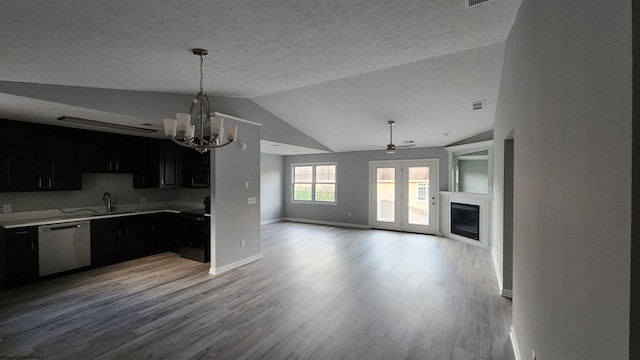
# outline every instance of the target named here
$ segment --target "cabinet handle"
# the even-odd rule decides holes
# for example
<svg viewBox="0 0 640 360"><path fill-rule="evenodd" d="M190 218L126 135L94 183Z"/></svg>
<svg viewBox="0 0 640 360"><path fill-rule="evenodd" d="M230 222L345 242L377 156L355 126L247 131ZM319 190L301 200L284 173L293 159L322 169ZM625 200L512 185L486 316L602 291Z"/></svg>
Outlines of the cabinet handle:
<svg viewBox="0 0 640 360"><path fill-rule="evenodd" d="M128 228L129 227L125 228L125 236L128 236Z"/></svg>
<svg viewBox="0 0 640 360"><path fill-rule="evenodd" d="M38 188L42 188L42 178L40 177L38 177Z"/></svg>
<svg viewBox="0 0 640 360"><path fill-rule="evenodd" d="M52 187L52 178L50 178L48 180L50 190Z"/></svg>
<svg viewBox="0 0 640 360"><path fill-rule="evenodd" d="M109 161L109 169L111 172L112 168L112 161Z"/></svg>
<svg viewBox="0 0 640 360"><path fill-rule="evenodd" d="M16 235L21 235L28 234L29 232L29 230L23 230L25 231L20 231L16 232Z"/></svg>
<svg viewBox="0 0 640 360"><path fill-rule="evenodd" d="M161 179L161 185L165 186L163 185L165 185L164 178L163 176Z"/></svg>
<svg viewBox="0 0 640 360"><path fill-rule="evenodd" d="M120 170L119 169L119 163L120 162L116 161L116 171Z"/></svg>
<svg viewBox="0 0 640 360"><path fill-rule="evenodd" d="M33 241L31 243L31 250L34 251L35 249L35 245Z"/></svg>
<svg viewBox="0 0 640 360"><path fill-rule="evenodd" d="M194 184L194 178L191 178L191 185L193 188Z"/></svg>
<svg viewBox="0 0 640 360"><path fill-rule="evenodd" d="M122 232L121 229L118 229L118 235L119 237L122 236Z"/></svg>
<svg viewBox="0 0 640 360"><path fill-rule="evenodd" d="M143 176L142 181L142 185L145 186L145 179Z"/></svg>

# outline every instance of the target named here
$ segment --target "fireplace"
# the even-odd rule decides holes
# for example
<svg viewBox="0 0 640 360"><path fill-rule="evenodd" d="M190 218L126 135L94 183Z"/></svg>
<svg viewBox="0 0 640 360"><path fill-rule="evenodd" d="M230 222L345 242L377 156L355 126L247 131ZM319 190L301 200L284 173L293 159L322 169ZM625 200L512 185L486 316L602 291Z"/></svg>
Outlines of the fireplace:
<svg viewBox="0 0 640 360"><path fill-rule="evenodd" d="M451 202L451 233L465 237L474 240L479 241L480 233L480 205L475 205Z"/></svg>

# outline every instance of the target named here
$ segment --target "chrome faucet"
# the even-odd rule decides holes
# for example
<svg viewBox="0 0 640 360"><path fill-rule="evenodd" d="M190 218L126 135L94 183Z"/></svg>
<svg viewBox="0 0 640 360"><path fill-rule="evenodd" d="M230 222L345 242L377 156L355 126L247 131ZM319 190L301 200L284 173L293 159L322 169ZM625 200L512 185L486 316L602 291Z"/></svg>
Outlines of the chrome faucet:
<svg viewBox="0 0 640 360"><path fill-rule="evenodd" d="M105 192L103 195L102 201L103 205L106 201L107 207L107 214L110 215L112 207L111 198L111 196L109 192Z"/></svg>

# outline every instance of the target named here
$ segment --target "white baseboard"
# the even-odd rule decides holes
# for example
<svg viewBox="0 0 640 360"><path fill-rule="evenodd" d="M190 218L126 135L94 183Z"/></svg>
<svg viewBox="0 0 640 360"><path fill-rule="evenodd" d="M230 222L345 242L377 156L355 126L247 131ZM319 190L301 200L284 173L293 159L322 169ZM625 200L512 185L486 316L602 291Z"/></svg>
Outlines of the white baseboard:
<svg viewBox="0 0 640 360"><path fill-rule="evenodd" d="M250 263L258 260L262 258L262 253L255 255L235 262L218 268L210 268L209 274L213 275L219 275L225 272L236 268Z"/></svg>
<svg viewBox="0 0 640 360"><path fill-rule="evenodd" d="M514 328L512 326L509 334L511 343L513 348L515 360L522 360L520 353L516 336Z"/></svg>
<svg viewBox="0 0 640 360"><path fill-rule="evenodd" d="M283 221L283 218L278 218L274 219L262 221L261 222L260 224L262 225L266 225L275 223Z"/></svg>
<svg viewBox="0 0 640 360"><path fill-rule="evenodd" d="M494 268L496 275L497 280L501 294L502 295L503 284L502 281L502 274L500 274L498 270L499 268L499 264L496 258L495 251L496 250L491 251L494 265Z"/></svg>
<svg viewBox="0 0 640 360"><path fill-rule="evenodd" d="M370 225L355 224L349 223L333 222L317 220L305 219L285 217L281 219L285 221L304 223L335 226L346 227L365 229L370 229Z"/></svg>

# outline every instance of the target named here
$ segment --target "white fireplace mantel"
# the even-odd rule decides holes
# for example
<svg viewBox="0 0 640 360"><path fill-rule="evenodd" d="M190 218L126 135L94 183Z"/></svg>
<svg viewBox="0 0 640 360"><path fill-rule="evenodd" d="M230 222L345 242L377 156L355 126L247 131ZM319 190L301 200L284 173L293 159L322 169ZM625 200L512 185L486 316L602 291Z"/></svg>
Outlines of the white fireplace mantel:
<svg viewBox="0 0 640 360"><path fill-rule="evenodd" d="M491 203L493 199L493 195L455 192L449 192L441 191L440 196L442 229L444 237L460 241L487 249L491 249L491 230L490 226L491 222ZM479 240L475 240L451 233L451 202L480 206L480 212L479 217L480 219Z"/></svg>

